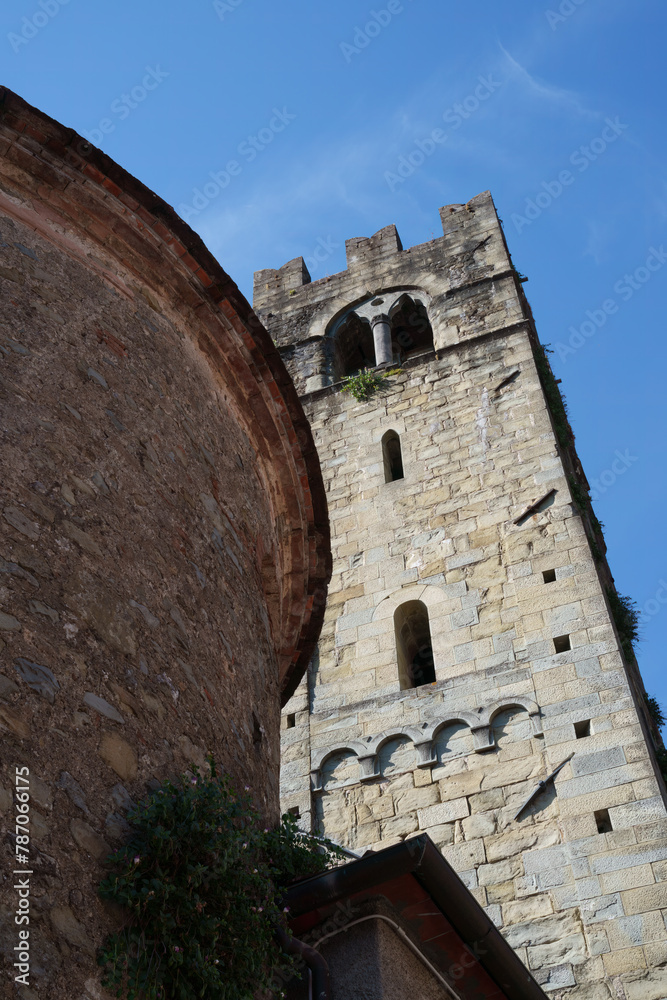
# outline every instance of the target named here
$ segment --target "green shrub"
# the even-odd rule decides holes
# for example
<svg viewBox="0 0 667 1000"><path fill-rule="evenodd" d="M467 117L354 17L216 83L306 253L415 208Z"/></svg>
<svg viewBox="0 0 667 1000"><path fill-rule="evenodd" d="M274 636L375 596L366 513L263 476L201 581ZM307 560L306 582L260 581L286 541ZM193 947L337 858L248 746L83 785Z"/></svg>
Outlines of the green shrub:
<svg viewBox="0 0 667 1000"><path fill-rule="evenodd" d="M554 352L547 346L537 343L534 348L534 356L537 369L550 412L552 417L557 438L561 446L566 448L573 442L574 438L568 418L567 406L556 381L547 355Z"/></svg>
<svg viewBox="0 0 667 1000"><path fill-rule="evenodd" d="M129 918L123 929L107 938L98 958L105 971L103 984L131 1000L192 1000L204 996L209 1000L251 1000L277 976L289 977L291 962L275 942L275 928L286 919L279 906L280 890L294 878L314 874L344 856L336 847L297 831L295 818L286 815L276 830L263 829L247 792L237 795L226 776L217 776L212 759L210 776L203 776L193 767L193 775L166 782L127 815L133 830L131 840L109 858L113 871L100 885L100 896L125 908Z"/></svg>
<svg viewBox="0 0 667 1000"><path fill-rule="evenodd" d="M615 624L621 640L621 644L626 660L631 660L634 655L634 644L639 638L639 623L640 613L634 601L628 596L619 595L614 588L609 587L606 592Z"/></svg>
<svg viewBox="0 0 667 1000"><path fill-rule="evenodd" d="M658 729L664 727L667 721L663 711L656 698L652 696L646 696L646 704L650 715Z"/></svg>
<svg viewBox="0 0 667 1000"><path fill-rule="evenodd" d="M400 369L396 369L381 371L370 369L363 369L353 375L349 376L342 380L342 391L350 393L359 401L366 401L380 389L388 386L390 377L400 373Z"/></svg>

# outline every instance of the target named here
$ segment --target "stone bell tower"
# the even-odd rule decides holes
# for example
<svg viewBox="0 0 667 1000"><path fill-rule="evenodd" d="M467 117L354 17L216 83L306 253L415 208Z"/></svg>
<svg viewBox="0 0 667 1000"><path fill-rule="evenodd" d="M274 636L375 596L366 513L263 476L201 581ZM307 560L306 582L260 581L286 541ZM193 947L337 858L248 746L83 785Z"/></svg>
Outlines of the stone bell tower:
<svg viewBox="0 0 667 1000"><path fill-rule="evenodd" d="M428 833L545 989L587 1000L658 1000L667 996L667 816L645 696L570 429L560 396L489 192L440 210L444 236L404 251L393 225L368 238L347 241L347 270L312 283L302 259L256 274L254 304L289 368L312 426L328 492L334 567L318 654L282 714L282 804L309 826L354 849L384 847L422 831ZM343 377L364 369L401 369L363 401L340 389Z"/></svg>

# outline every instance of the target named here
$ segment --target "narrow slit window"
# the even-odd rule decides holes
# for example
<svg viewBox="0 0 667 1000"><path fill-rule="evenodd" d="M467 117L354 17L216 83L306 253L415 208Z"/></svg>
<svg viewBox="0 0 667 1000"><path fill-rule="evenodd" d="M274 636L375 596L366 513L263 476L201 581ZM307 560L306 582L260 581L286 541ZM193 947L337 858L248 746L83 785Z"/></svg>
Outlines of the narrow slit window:
<svg viewBox="0 0 667 1000"><path fill-rule="evenodd" d="M296 714L288 714L286 717L286 728L294 728L296 724Z"/></svg>
<svg viewBox="0 0 667 1000"><path fill-rule="evenodd" d="M560 653L565 651L569 651L571 648L570 635L564 635L562 636L556 637L553 639L555 651L556 653Z"/></svg>
<svg viewBox="0 0 667 1000"><path fill-rule="evenodd" d="M428 611L422 601L410 601L398 607L394 615L394 620L400 689L409 689L435 682L436 678Z"/></svg>
<svg viewBox="0 0 667 1000"><path fill-rule="evenodd" d="M602 809L594 812L594 815L597 826L598 833L604 833L611 832L613 828L609 814L608 809Z"/></svg>
<svg viewBox="0 0 667 1000"><path fill-rule="evenodd" d="M387 431L382 439L382 445L385 479L386 483L403 479L404 475L401 445L399 435L394 431Z"/></svg>
<svg viewBox="0 0 667 1000"><path fill-rule="evenodd" d="M556 582L556 573L555 569L551 569L543 571L543 580L545 584L547 583Z"/></svg>
<svg viewBox="0 0 667 1000"><path fill-rule="evenodd" d="M578 739L586 738L590 736L590 720L584 720L586 721L575 722L574 725L575 737Z"/></svg>

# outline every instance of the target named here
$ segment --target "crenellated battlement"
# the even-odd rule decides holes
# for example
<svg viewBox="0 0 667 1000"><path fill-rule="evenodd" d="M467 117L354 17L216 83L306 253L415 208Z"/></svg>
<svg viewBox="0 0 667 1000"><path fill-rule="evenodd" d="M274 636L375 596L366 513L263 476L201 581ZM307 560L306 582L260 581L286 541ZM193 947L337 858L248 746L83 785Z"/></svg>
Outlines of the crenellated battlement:
<svg viewBox="0 0 667 1000"><path fill-rule="evenodd" d="M330 385L345 374L345 360L335 342L345 321L357 313L361 322L373 323L374 313L364 307L378 300L376 312L381 315L380 305L397 310L405 306L404 295L412 298L416 310L425 310L432 333L431 348L440 350L464 339L507 326L524 318L517 280L490 192L483 192L467 203L444 206L440 210L443 236L404 250L395 224L385 227L370 237L358 237L346 240L347 270L312 282L303 257L295 258L278 269L265 269L255 273L253 306L281 351L300 392L308 392ZM379 351L383 362L392 355L389 346ZM368 346L360 351L368 365ZM385 341L392 334L384 330ZM361 327L356 333L364 339ZM398 356L394 342L394 361ZM379 349L376 339L376 364Z"/></svg>

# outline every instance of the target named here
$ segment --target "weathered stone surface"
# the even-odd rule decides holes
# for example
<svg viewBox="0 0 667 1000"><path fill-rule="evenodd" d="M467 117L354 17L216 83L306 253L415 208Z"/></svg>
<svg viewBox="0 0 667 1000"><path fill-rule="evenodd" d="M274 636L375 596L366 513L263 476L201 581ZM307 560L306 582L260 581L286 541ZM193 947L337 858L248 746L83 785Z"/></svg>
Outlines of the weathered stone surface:
<svg viewBox="0 0 667 1000"><path fill-rule="evenodd" d="M85 815L90 815L85 795L81 787L75 779L67 772L62 772L58 781L58 787L66 792L67 795L74 805L82 811Z"/></svg>
<svg viewBox="0 0 667 1000"><path fill-rule="evenodd" d="M454 821L462 818L468 816L469 810L467 799L463 798L445 802L423 809L418 810L419 822L421 829L427 829L428 827Z"/></svg>
<svg viewBox="0 0 667 1000"><path fill-rule="evenodd" d="M55 625L59 620L59 615L57 611L40 601L29 601L29 609L32 613L41 615L49 618Z"/></svg>
<svg viewBox="0 0 667 1000"><path fill-rule="evenodd" d="M119 652L132 655L136 654L136 642L132 620L127 610L114 592L86 573L81 573L70 582L65 595L65 603L74 612L82 618L97 635L113 649Z"/></svg>
<svg viewBox="0 0 667 1000"><path fill-rule="evenodd" d="M70 830L74 839L80 848L86 851L98 860L102 860L108 856L111 850L107 842L86 823L78 819L72 819L70 822Z"/></svg>
<svg viewBox="0 0 667 1000"><path fill-rule="evenodd" d="M8 523L22 534L35 541L39 538L40 530L39 525L28 518L25 513L12 505L3 509L3 517Z"/></svg>
<svg viewBox="0 0 667 1000"><path fill-rule="evenodd" d="M35 774L31 774L29 780L29 787L31 800L35 802L39 807L46 811L50 811L53 807L53 791L50 786Z"/></svg>
<svg viewBox="0 0 667 1000"><path fill-rule="evenodd" d="M57 906L50 911L50 918L52 926L57 935L62 936L68 944L83 951L92 956L95 954L95 945L87 933L84 925L78 921L69 907Z"/></svg>
<svg viewBox="0 0 667 1000"><path fill-rule="evenodd" d="M124 841L129 839L132 829L129 823L125 820L123 816L117 813L109 813L105 820L105 832L110 839L116 841Z"/></svg>
<svg viewBox="0 0 667 1000"><path fill-rule="evenodd" d="M30 727L18 714L3 706L0 706L0 728L5 728L7 731L21 739L28 739L30 736Z"/></svg>
<svg viewBox="0 0 667 1000"><path fill-rule="evenodd" d="M13 616L1 611L0 612L0 630L9 632L16 631L20 631L22 627L20 621Z"/></svg>
<svg viewBox="0 0 667 1000"><path fill-rule="evenodd" d="M225 273L161 200L91 147L82 161L79 138L3 89L0 107L1 294L0 299L0 468L0 615L0 652L5 680L0 686L0 780L5 788L15 762L24 763L55 793L50 810L34 801L36 854L33 917L67 963L44 992L52 1000L81 1000L98 971L90 943L100 944L113 922L96 896L103 869L90 830L105 840L125 831L122 808L145 795L147 782L177 775L210 752L237 786L247 784L266 823L278 821L279 702L309 662L321 621L329 574L326 498L307 420L271 340ZM217 505L219 529L200 504L201 493ZM127 787L120 806L109 795L119 780ZM180 750L196 747L191 761ZM73 885L82 897L70 902Z"/></svg>
<svg viewBox="0 0 667 1000"><path fill-rule="evenodd" d="M5 700L9 699L19 691L19 686L12 680L4 674L0 674L0 699Z"/></svg>
<svg viewBox="0 0 667 1000"><path fill-rule="evenodd" d="M107 733L102 739L99 750L100 756L123 780L131 780L136 777L138 766L136 755L130 744L118 736Z"/></svg>
<svg viewBox="0 0 667 1000"><path fill-rule="evenodd" d="M103 553L99 546L89 533L81 529L76 525L69 521L64 521L61 525L61 530L64 535L75 542L87 553L95 556L102 557Z"/></svg>
<svg viewBox="0 0 667 1000"><path fill-rule="evenodd" d="M14 664L19 677L33 690L47 700L50 704L54 704L56 696L60 688L60 684L50 669L46 667L23 658L17 658Z"/></svg>
<svg viewBox="0 0 667 1000"><path fill-rule="evenodd" d="M37 809L32 808L30 814L30 835L38 842L43 841L49 835L50 829L50 825Z"/></svg>
<svg viewBox="0 0 667 1000"><path fill-rule="evenodd" d="M83 701L86 706L104 717L121 724L126 723L120 712L112 705L104 699L88 691L83 697Z"/></svg>
<svg viewBox="0 0 667 1000"><path fill-rule="evenodd" d="M568 914L552 914L537 922L532 917L527 923L515 924L504 929L503 934L506 939L513 947L536 946L565 940L570 936L580 934L583 941L583 931L580 923L574 915ZM555 962L548 964L559 964Z"/></svg>
<svg viewBox="0 0 667 1000"><path fill-rule="evenodd" d="M129 810L134 804L133 800L125 787L121 784L117 784L111 789L110 798L116 809L123 811Z"/></svg>

